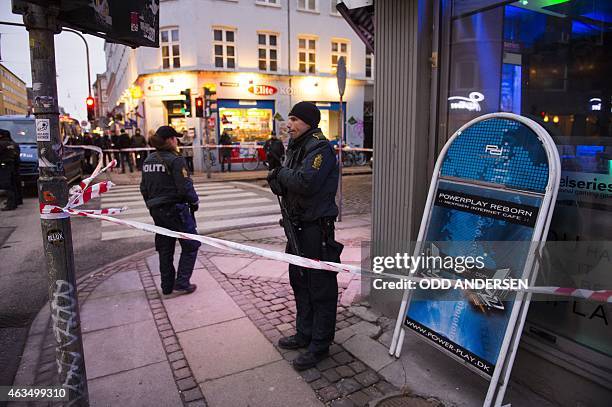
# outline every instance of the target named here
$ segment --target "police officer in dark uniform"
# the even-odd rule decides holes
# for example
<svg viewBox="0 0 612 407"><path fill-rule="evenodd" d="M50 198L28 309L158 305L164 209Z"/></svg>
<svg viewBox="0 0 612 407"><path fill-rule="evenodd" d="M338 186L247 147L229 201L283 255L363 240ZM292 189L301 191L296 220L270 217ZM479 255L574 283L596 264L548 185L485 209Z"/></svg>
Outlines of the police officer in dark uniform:
<svg viewBox="0 0 612 407"><path fill-rule="evenodd" d="M5 189L7 192L7 201L1 211L7 211L16 209L18 205L22 204L21 183L19 175L20 149L18 144L12 140L10 132L4 129L0 129L0 189Z"/></svg>
<svg viewBox="0 0 612 407"><path fill-rule="evenodd" d="M199 199L189 176L184 158L180 154L177 147L179 134L171 126L161 126L148 142L157 150L148 156L143 165L140 189L146 204L154 221L155 225L175 231L188 233L197 234L194 212L198 210ZM177 271L173 263L176 238L155 234L155 247L159 254L162 294L168 295L175 291L181 293L191 293L196 290L197 285L189 283L195 263L200 242L192 240L179 239L182 250Z"/></svg>
<svg viewBox="0 0 612 407"><path fill-rule="evenodd" d="M339 170L334 151L318 126L320 119L320 111L313 103L301 102L295 105L289 114L287 128L291 137L283 166L269 172L268 181L273 192L282 197L281 201L287 212L289 218L282 221L292 223L299 253L293 253L292 245L288 243L286 252L309 258L339 262L343 246L335 241L334 224L338 211L335 199L338 184ZM338 295L336 272L304 268L289 264L290 283L294 292L297 310L296 325L296 335L281 338L277 345L284 349L296 349L304 347L308 350L293 361L294 369L301 370L311 368L328 356L329 348L334 338Z"/></svg>

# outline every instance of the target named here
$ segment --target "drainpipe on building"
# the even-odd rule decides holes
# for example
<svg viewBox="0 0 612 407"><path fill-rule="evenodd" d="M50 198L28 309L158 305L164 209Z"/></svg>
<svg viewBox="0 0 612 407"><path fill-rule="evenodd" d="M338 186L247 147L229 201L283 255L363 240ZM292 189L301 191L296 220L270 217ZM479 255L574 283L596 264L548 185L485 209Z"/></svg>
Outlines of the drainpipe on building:
<svg viewBox="0 0 612 407"><path fill-rule="evenodd" d="M291 27L290 18L291 6L290 8L291 1L289 0L287 2L287 23L288 31L287 29L288 49L287 53L288 59L288 64L289 86L289 91L287 92L289 97L289 108L293 107L292 106L292 87L291 64ZM279 133L280 135L280 129L278 129Z"/></svg>

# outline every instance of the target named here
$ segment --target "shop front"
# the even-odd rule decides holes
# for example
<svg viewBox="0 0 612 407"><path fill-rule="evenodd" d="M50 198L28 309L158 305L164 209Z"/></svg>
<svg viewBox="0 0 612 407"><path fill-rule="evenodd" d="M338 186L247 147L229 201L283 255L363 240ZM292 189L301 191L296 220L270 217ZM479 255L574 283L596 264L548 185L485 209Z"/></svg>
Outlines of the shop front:
<svg viewBox="0 0 612 407"><path fill-rule="evenodd" d="M319 109L321 113L321 120L319 126L323 132L323 133L330 141L339 140L340 136L340 102L326 102L312 101ZM346 120L346 112L347 106L346 102L343 102L343 115Z"/></svg>
<svg viewBox="0 0 612 407"><path fill-rule="evenodd" d="M219 135L226 131L231 134L234 142L262 143L266 141L274 129L275 102L272 100L247 100L225 99L218 99L218 123Z"/></svg>
<svg viewBox="0 0 612 407"><path fill-rule="evenodd" d="M520 2L492 7L465 9L466 2L455 1L452 12L448 62L449 93L440 102L448 117L447 137L472 118L495 111L514 112L534 119L546 128L555 140L562 160L561 188L549 234L548 241L612 241L612 161L611 81L612 63L612 3L605 1L567 1ZM582 355L582 360L591 362L591 373L612 387L611 376L606 372L612 365L612 305L576 300L566 301L535 302L531 305L524 334L528 343L530 337L572 355ZM582 270L568 270L565 285L579 288L596 289L609 288L612 274L596 276ZM593 262L586 258L579 261L593 268ZM612 261L605 259L607 271L612 270Z"/></svg>
<svg viewBox="0 0 612 407"><path fill-rule="evenodd" d="M557 145L562 164L561 185L547 241L587 242L585 251L576 254L572 260L579 266L561 270L563 279L549 285L597 290L612 288L612 254L598 249L598 242L612 242L612 60L612 2L605 0L555 0L505 1L499 0L373 1L370 6L344 10L343 14L359 32L365 32L364 41L377 47L376 97L375 150L380 159L374 168L373 241L416 235L424 201L424 189L414 182L403 182L411 177L422 179L430 177L437 154L455 131L473 118L492 112L511 112L531 118L547 129ZM608 405L595 402L583 404L582 400L609 400L612 393L612 304L554 297L549 301L531 302L512 378L561 405ZM414 57L404 59L397 57L404 50L394 45L410 43L409 51ZM398 149L410 157L405 166L394 163ZM398 196L409 196L416 208L407 210ZM373 298L372 303L386 311L384 299ZM428 17L438 29L429 37ZM387 219L410 219L398 224ZM375 42L372 20L377 22Z"/></svg>
<svg viewBox="0 0 612 407"><path fill-rule="evenodd" d="M181 132L187 128L185 112L184 108L185 102L184 100L171 100L167 101L164 101L164 105L166 114L166 122L176 130Z"/></svg>

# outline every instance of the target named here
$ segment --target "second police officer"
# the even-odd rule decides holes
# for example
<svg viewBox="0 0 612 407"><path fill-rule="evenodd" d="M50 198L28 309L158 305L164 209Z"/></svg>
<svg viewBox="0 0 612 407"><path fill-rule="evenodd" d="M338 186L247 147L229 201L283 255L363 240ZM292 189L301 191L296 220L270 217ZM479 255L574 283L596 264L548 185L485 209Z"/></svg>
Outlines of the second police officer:
<svg viewBox="0 0 612 407"><path fill-rule="evenodd" d="M187 170L185 160L180 154L177 147L179 134L171 126L161 126L148 142L157 150L148 156L143 165L140 189L146 204L154 221L155 225L175 231L188 233L197 234L194 212L198 209L199 199ZM176 238L155 234L155 246L159 256L162 294L168 295L175 291L181 293L192 293L198 287L190 282L200 242L192 240L178 239L182 249L177 271L173 265Z"/></svg>
<svg viewBox="0 0 612 407"><path fill-rule="evenodd" d="M335 199L338 184L339 170L334 151L318 126L320 119L320 112L314 104L307 102L300 102L295 105L289 113L287 129L291 137L283 166L269 172L268 181L273 192L279 195L290 219L283 219L284 222L290 221L296 236L298 253L293 253L307 258L339 262L343 246L335 241L334 224L338 211ZM338 295L336 272L299 267L294 265L289 265L290 284L294 292L297 310L295 335L281 338L278 344L280 348L289 349L307 348L306 352L297 357L293 362L294 369L304 370L312 367L328 356L330 346L334 338ZM292 253L291 244L287 244L287 252Z"/></svg>

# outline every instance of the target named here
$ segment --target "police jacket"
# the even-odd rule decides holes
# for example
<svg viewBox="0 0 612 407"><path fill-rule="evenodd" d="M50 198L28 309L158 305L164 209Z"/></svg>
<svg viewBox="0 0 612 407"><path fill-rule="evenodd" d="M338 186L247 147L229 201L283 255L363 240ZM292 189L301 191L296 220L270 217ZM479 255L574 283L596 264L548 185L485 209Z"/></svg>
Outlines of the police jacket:
<svg viewBox="0 0 612 407"><path fill-rule="evenodd" d="M0 163L7 164L13 164L19 161L20 157L20 150L19 145L10 138L4 136L0 141Z"/></svg>
<svg viewBox="0 0 612 407"><path fill-rule="evenodd" d="M140 186L140 190L148 209L167 204L185 203L192 204L198 204L199 200L191 179L189 177L184 158L175 152L158 150L149 155L143 164L142 171L142 178Z"/></svg>
<svg viewBox="0 0 612 407"><path fill-rule="evenodd" d="M335 197L338 185L339 170L333 149L319 128L308 131L297 139L291 139L287 148L285 161L276 176L280 184L286 192L283 199L292 220L307 222L312 222L324 217L335 217L338 213Z"/></svg>

